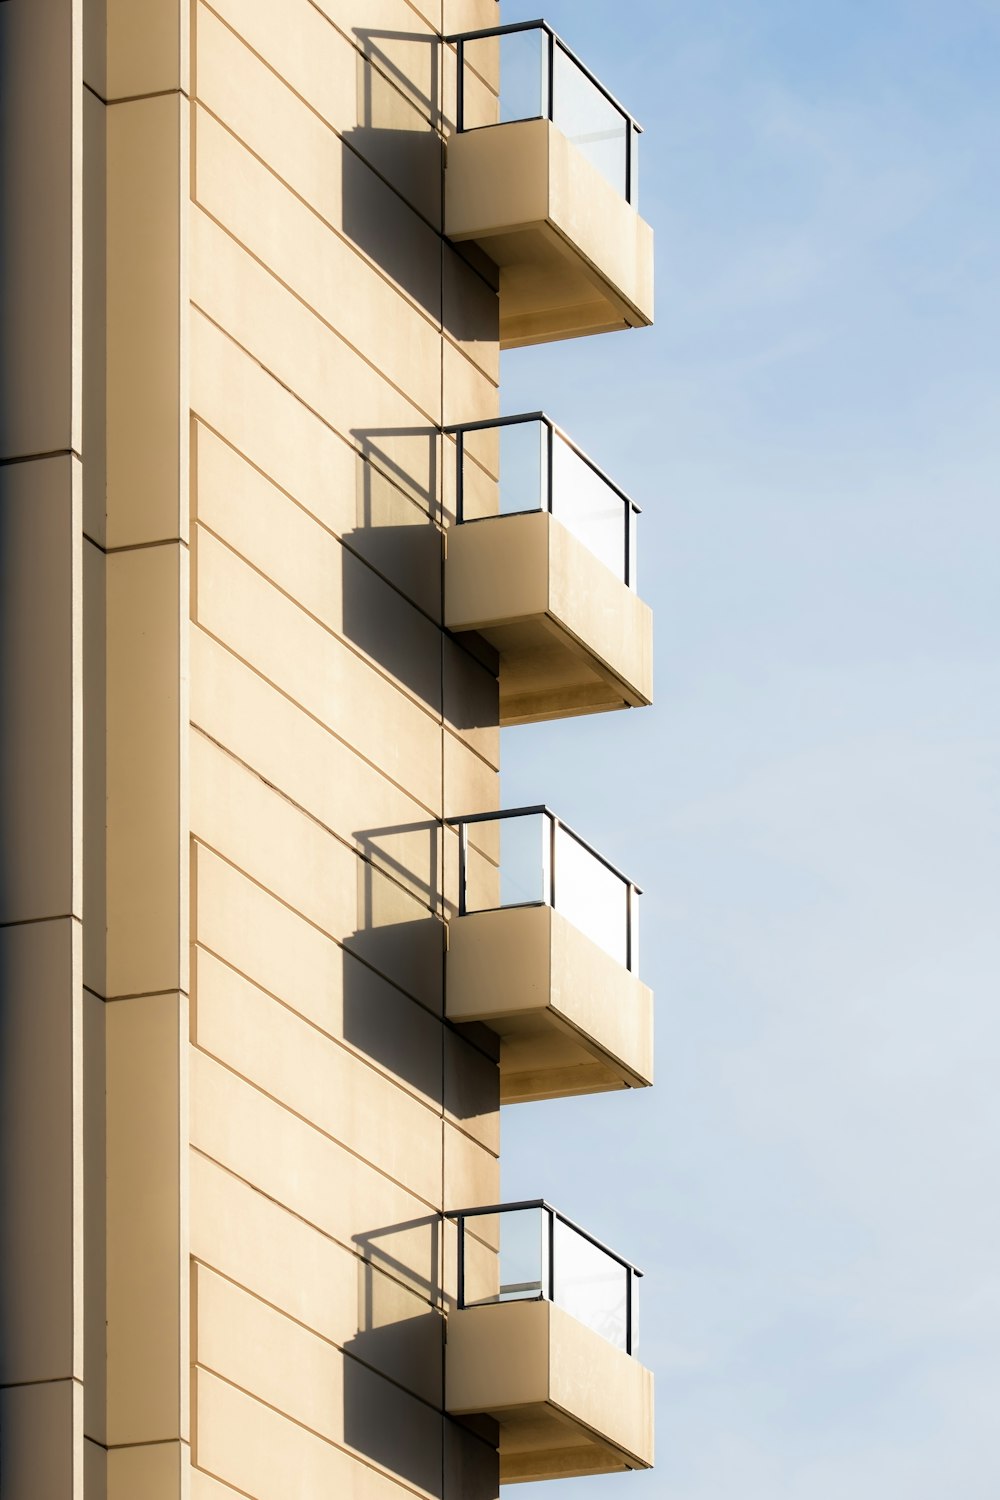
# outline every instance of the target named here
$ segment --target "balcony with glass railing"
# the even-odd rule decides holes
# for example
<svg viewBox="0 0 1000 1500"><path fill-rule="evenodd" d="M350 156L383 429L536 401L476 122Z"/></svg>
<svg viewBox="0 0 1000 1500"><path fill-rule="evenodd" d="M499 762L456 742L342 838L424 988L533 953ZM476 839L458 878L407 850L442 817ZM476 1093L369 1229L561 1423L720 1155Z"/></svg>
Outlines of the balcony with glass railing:
<svg viewBox="0 0 1000 1500"><path fill-rule="evenodd" d="M652 615L636 592L636 523L640 507L543 412L535 412L446 428L455 443L455 524L448 533L445 578L445 623L453 632L477 631L498 651L500 662L500 723L522 723L645 704L652 700Z"/></svg>
<svg viewBox="0 0 1000 1500"><path fill-rule="evenodd" d="M545 21L536 20L446 37L456 50L456 132L448 142L445 229L450 239L476 241L499 267L501 346L512 347L651 323L653 308L652 232L637 213L639 124Z"/></svg>
<svg viewBox="0 0 1000 1500"><path fill-rule="evenodd" d="M446 1408L455 1415L486 1414L499 1422L501 1483L651 1467L653 1459L653 1381L637 1359L637 1268L543 1200L461 1210L450 1214L457 1231L457 1300L448 1320L446 1359Z"/></svg>
<svg viewBox="0 0 1000 1500"><path fill-rule="evenodd" d="M449 923L446 1010L449 1021L486 1024L500 1037L500 1102L511 1103L644 1086L652 1082L653 995L638 977L638 886L543 805L448 820L457 837L457 912Z"/></svg>

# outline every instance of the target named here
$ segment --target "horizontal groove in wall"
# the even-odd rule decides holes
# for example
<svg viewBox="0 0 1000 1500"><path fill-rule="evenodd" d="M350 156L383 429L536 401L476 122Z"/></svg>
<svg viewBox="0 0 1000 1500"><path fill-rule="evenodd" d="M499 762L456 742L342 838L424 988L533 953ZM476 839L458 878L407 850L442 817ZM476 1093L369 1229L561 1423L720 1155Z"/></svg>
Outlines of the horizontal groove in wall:
<svg viewBox="0 0 1000 1500"><path fill-rule="evenodd" d="M494 773L499 768L480 752L476 747L451 725L445 715L443 700L440 710L433 707L420 694L388 669L374 656L355 644L348 635L336 628L318 615L223 535L204 522L195 523L279 595L388 685L403 696L436 726L443 729L475 755ZM291 701L297 701L278 683L249 663L243 663ZM487 676L491 676L483 665L456 641L467 661ZM443 635L448 633L440 625L422 611L417 612ZM192 623L214 639L218 639L215 633L192 617ZM244 659L228 644L220 639L220 644L239 660ZM317 718L316 722L320 723L337 738L342 739L332 727ZM408 605L410 601L401 590L393 589L394 593ZM444 700L444 681L439 667L439 690ZM367 759L348 741L341 740L363 759ZM405 787L400 787L414 801L420 800ZM316 718L303 704L297 704L312 718ZM370 569L374 576L381 580L381 575ZM482 725L483 730L493 726ZM192 605L196 602L192 594Z"/></svg>
<svg viewBox="0 0 1000 1500"><path fill-rule="evenodd" d="M205 1366L197 1366L209 1376L237 1392L259 1407L272 1412L283 1421L319 1442L323 1443L332 1450L343 1455L389 1483L402 1494L419 1496L419 1500L429 1500L429 1492L414 1487L399 1476L375 1463L360 1451L337 1443L256 1395ZM214 1478L220 1477L207 1469L203 1469ZM232 1488L225 1479L221 1479L222 1483Z"/></svg>
<svg viewBox="0 0 1000 1500"><path fill-rule="evenodd" d="M347 1040L324 1029L215 951L208 944L198 943L198 947L300 1023L328 1041L349 1059L391 1087L397 1089L434 1119L455 1129L473 1144L498 1161L499 1155L465 1127L459 1119L446 1110L443 1100L437 1103L358 1049L351 1046ZM200 1041L190 1043L281 1107L380 1172L409 1192L413 1191L407 1184L383 1169L370 1157L364 1156L340 1136L325 1128L310 1116L304 1115L279 1095L274 1093L255 1077L243 1071L219 1051ZM419 1004L403 992L399 992L412 1004ZM441 1027L454 1030L446 1021L441 1020Z"/></svg>
<svg viewBox="0 0 1000 1500"><path fill-rule="evenodd" d="M72 448L66 448L33 453L0 457L0 468L5 467L69 457L82 462L82 453Z"/></svg>
<svg viewBox="0 0 1000 1500"><path fill-rule="evenodd" d="M257 1094L309 1128L312 1132L335 1145L342 1151L434 1212L440 1212L436 1205L403 1180L395 1176L360 1150L322 1127L312 1118L299 1112L285 1100L272 1093L255 1079L241 1072L228 1061L199 1044L190 1043L193 1050L209 1058L233 1077L238 1079ZM430 1108L420 1099L414 1101L440 1124L444 1123L443 1114ZM322 1227L314 1223L315 1228Z"/></svg>
<svg viewBox="0 0 1000 1500"><path fill-rule="evenodd" d="M220 850L193 832L192 841L205 849L236 871L245 879L258 888L324 937L346 952L359 963L425 1010L430 1015L440 1018L440 1013L425 1005L419 997L406 990L395 980L353 950L346 949L340 939L269 887L260 881ZM430 912L431 919L441 921Z"/></svg>
<svg viewBox="0 0 1000 1500"><path fill-rule="evenodd" d="M441 336L464 359L498 390L499 382L470 354L463 344L410 293L387 274L377 259L367 254L360 245L323 214L316 205L301 193L277 170L275 166L258 152L223 118L199 99L195 104L223 130L321 224L356 256L360 263L370 268L395 295ZM442 254L450 250L458 254L462 246L454 244L419 215L418 211L401 199L406 205L442 243ZM481 282L487 293L496 296L495 291L472 264L461 256L464 267ZM228 228L194 195L192 200L224 229ZM362 158L358 158L387 188L396 190ZM245 242L232 235L250 255L255 254ZM331 134L338 135L331 126Z"/></svg>
<svg viewBox="0 0 1000 1500"><path fill-rule="evenodd" d="M354 155L436 234L441 237L441 227L436 225L388 179L381 173L347 141L326 116L307 98L264 56L212 6L204 0L199 0L205 9L275 78L317 119L340 140L344 147ZM342 40L347 41L342 31L330 21L331 31ZM390 85L406 103L411 102L389 79ZM196 102L203 103L200 93L196 91ZM353 44L349 44L354 52L359 51ZM313 4L314 11L320 9Z"/></svg>
<svg viewBox="0 0 1000 1500"><path fill-rule="evenodd" d="M305 1322L224 1272L210 1262L192 1255L192 1263L204 1268L211 1273L318 1340L328 1347L339 1351L345 1359L361 1366L434 1413L445 1415L443 1408L438 1407L414 1390L376 1366L365 1360ZM210 1371L223 1379L227 1378L222 1372L199 1360L197 1365ZM442 1316L440 1309L429 1303L428 1307L437 1315Z"/></svg>
<svg viewBox="0 0 1000 1500"><path fill-rule="evenodd" d="M205 942L199 941L197 947L301 1022L335 1045L379 1077L389 1082L437 1116L445 1120L474 1144L478 1145L496 1158L499 1154L461 1123L461 1119L448 1111L446 1103L439 1108L428 1102L429 1096L407 1080L351 1044L349 1040L328 1030L287 1000L276 994L252 974L243 969ZM454 1024L441 1017L431 1015L419 1002L388 980L383 981L405 1001L430 1017L491 1065L496 1066L495 1058L478 1046L474 1039L463 1035ZM221 1063L225 1061L213 1053Z"/></svg>
<svg viewBox="0 0 1000 1500"><path fill-rule="evenodd" d="M259 267L285 292L291 297L313 318L362 362L387 386L398 394L413 410L426 419L428 426L436 431L439 426L436 415L419 406L410 393L396 381L389 378L378 364L344 336L337 327L324 317L265 261L258 256L233 234L226 225L217 219L201 205L197 204L198 211L224 234L228 240ZM196 291L191 298L192 305L206 316L212 316L204 305L198 301L198 295ZM294 388L288 387L296 394Z"/></svg>

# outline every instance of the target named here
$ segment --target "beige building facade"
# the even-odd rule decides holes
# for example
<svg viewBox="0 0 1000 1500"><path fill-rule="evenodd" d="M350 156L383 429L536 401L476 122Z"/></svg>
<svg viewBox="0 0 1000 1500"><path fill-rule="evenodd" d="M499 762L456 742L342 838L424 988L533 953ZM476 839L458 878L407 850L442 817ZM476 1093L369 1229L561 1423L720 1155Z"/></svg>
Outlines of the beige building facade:
<svg viewBox="0 0 1000 1500"><path fill-rule="evenodd" d="M572 512L565 462L590 464L552 425L538 424L548 490L531 514L506 513L499 414L500 347L641 325L652 319L651 238L632 201L561 127L552 89L568 54L539 32L548 90L537 119L503 120L504 38L455 39L501 24L492 0L0 0L3 186L0 411L0 1474L3 1500L494 1499L501 1481L646 1467L652 1460L652 1385L630 1342L634 1269L619 1259L604 1332L556 1286L575 1230L544 1205L526 1205L547 1264L518 1291L504 1280L503 1215L472 1213L499 1203L500 1103L651 1083L652 999L635 972L635 888L542 808L543 884L521 903L507 889L498 783L500 726L649 702L651 619L632 585L633 507L615 491L597 528L625 550L620 568ZM604 888L615 911L606 939L572 918Z"/></svg>

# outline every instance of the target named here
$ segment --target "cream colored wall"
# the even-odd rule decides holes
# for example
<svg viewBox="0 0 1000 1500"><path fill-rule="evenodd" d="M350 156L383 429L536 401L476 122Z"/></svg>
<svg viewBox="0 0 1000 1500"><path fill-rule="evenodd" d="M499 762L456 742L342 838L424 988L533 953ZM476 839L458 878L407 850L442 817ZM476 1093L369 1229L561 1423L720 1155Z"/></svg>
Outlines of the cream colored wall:
<svg viewBox="0 0 1000 1500"><path fill-rule="evenodd" d="M77 1495L82 1485L85 1386L83 1244L79 1231L85 1172L82 820L83 816L82 627L83 614L82 311L82 19L79 6L66 0L38 0L37 5L0 5L0 179L6 187L0 229L0 577L0 1126L0 1480L5 1500Z"/></svg>
<svg viewBox="0 0 1000 1500"><path fill-rule="evenodd" d="M445 1415L444 1316L455 1302L456 1242L441 1213L499 1197L499 1042L489 1030L453 1028L445 1019L445 923L456 907L457 846L443 818L498 805L499 707L495 657L443 631L443 536L454 509L454 448L442 428L498 412L498 305L488 265L473 245L459 251L442 237L443 143L454 115L454 57L439 36L495 20L495 0L40 0L0 6L0 149L4 154L0 489L0 1453L4 1500L273 1500L335 1494L496 1500L496 1428ZM496 442L469 443L481 493L493 495ZM477 879L496 880L487 833L475 833ZM483 1230L468 1252L495 1276L495 1248ZM478 82L474 107L490 118L489 79Z"/></svg>
<svg viewBox="0 0 1000 1500"><path fill-rule="evenodd" d="M452 449L439 427L497 411L496 292L441 236L442 134L453 112L454 64L439 34L494 21L494 0L282 1L42 0L0 7L5 152L17 147L3 219L6 262L0 474L4 643L0 965L3 1039L0 1437L4 1500L118 1500L303 1494L496 1496L497 1456L488 1438L443 1416L443 1312L454 1293L454 1244L440 1229L440 1210L497 1197L498 1089L495 1054L443 1022L443 921L455 897L456 851L441 814L497 805L496 676L442 631L441 534L453 497Z"/></svg>
<svg viewBox="0 0 1000 1500"><path fill-rule="evenodd" d="M192 1496L422 1495L487 1500L498 1492L496 1448L443 1414L443 1311L454 1294L454 1241L442 1237L440 1210L498 1197L498 1077L493 1043L480 1047L444 1023L444 922L455 898L456 850L441 815L497 805L498 712L496 676L442 631L442 529L453 493L453 449L439 428L498 411L496 292L441 236L442 135L455 85L438 39L441 28L494 21L494 0L441 4L220 0L193 8L189 255L191 454L190 792L193 950L190 1091L193 1420Z"/></svg>

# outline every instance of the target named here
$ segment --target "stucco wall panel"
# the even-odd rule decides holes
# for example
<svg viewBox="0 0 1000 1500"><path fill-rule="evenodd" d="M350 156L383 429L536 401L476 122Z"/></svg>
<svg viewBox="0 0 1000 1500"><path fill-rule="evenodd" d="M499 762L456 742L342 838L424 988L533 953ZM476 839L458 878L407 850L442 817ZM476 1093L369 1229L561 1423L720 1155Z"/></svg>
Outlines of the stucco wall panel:
<svg viewBox="0 0 1000 1500"><path fill-rule="evenodd" d="M83 1388L76 1380L64 1379L47 1383L0 1388L0 1462L2 1466L4 1500L79 1500L83 1500Z"/></svg>
<svg viewBox="0 0 1000 1500"><path fill-rule="evenodd" d="M441 1029L435 1016L278 899L204 846L195 846L198 896L198 935L201 943L314 1025L352 1049L418 1097L433 1103L440 1099Z"/></svg>
<svg viewBox="0 0 1000 1500"><path fill-rule="evenodd" d="M197 1441L194 1460L209 1472L259 1500L288 1500L289 1495L304 1496L335 1494L343 1500L403 1500L408 1490L314 1433L207 1372L199 1370L196 1383Z"/></svg>
<svg viewBox="0 0 1000 1500"><path fill-rule="evenodd" d="M186 643L183 623L188 615L188 552L181 543L115 552L107 561L107 934L106 979L109 995L131 995L187 987L188 866L186 845L187 739L183 726L187 717Z"/></svg>
<svg viewBox="0 0 1000 1500"><path fill-rule="evenodd" d="M107 1418L108 1442L115 1446L154 1443L187 1438L189 1410L187 1340L187 1157L184 1146L187 1130L186 1040L189 1026L187 997L176 993L115 1001L107 1011L107 1335L108 1357Z"/></svg>
<svg viewBox="0 0 1000 1500"><path fill-rule="evenodd" d="M363 451L370 438L396 470L399 486L418 500L432 501L436 494L437 447L432 429L440 423L439 407L425 412L393 386L199 209L192 216L192 301L320 417Z"/></svg>
<svg viewBox="0 0 1000 1500"><path fill-rule="evenodd" d="M349 735L356 749L432 812L440 808L440 726L434 715L422 709L315 619L208 532L198 536L196 621L331 730L347 730L342 707L350 702Z"/></svg>
<svg viewBox="0 0 1000 1500"><path fill-rule="evenodd" d="M400 1265L399 1277L421 1295L434 1288L441 1273L436 1252L439 1236L432 1205L426 1203L202 1053L193 1049L190 1058L191 1086L191 1145L352 1250L360 1246L366 1258L378 1259L370 1237L392 1235L392 1259Z"/></svg>
<svg viewBox="0 0 1000 1500"><path fill-rule="evenodd" d="M350 747L203 631L192 630L192 723L367 858L430 907L440 878L442 833L438 823L424 809Z"/></svg>
<svg viewBox="0 0 1000 1500"><path fill-rule="evenodd" d="M405 1482L418 1494L437 1496L441 1493L442 1414L388 1381L357 1359L204 1267L197 1267L196 1294L198 1310L197 1362L338 1447L358 1453L363 1460Z"/></svg>
<svg viewBox="0 0 1000 1500"><path fill-rule="evenodd" d="M82 1269L75 1251L75 1221L82 1204L82 1040L80 924L67 918L0 928L0 1025L3 1037L0 1078L0 1254L4 1275L0 1280L0 1385L83 1377Z"/></svg>
<svg viewBox="0 0 1000 1500"><path fill-rule="evenodd" d="M107 1456L107 1483L106 1500L134 1500L140 1496L145 1500L188 1500L188 1484L190 1451L187 1442L159 1442L137 1446L112 1449Z"/></svg>
<svg viewBox="0 0 1000 1500"><path fill-rule="evenodd" d="M0 683L0 923L82 913L82 499L81 464L76 458L55 456L44 460L0 467L0 633L4 651Z"/></svg>
<svg viewBox="0 0 1000 1500"><path fill-rule="evenodd" d="M441 1116L365 1064L362 1059L321 1034L274 999L204 951L198 960L196 1021L192 1029L192 1041L263 1092L431 1202L440 1192Z"/></svg>
<svg viewBox="0 0 1000 1500"><path fill-rule="evenodd" d="M107 0L107 97L117 99L178 90L187 91L189 83L190 44L189 31L189 4L182 0Z"/></svg>
<svg viewBox="0 0 1000 1500"><path fill-rule="evenodd" d="M301 0L288 0L280 11L263 0L216 0L216 9L257 54L264 57L298 95L431 224L440 226L442 145L428 115L436 111L436 45L431 37L421 38L412 22L386 46L379 46L377 22L359 25L354 10L351 31L361 50L326 19L320 9ZM378 57L382 66L373 68L370 57ZM389 78L401 74L399 89ZM202 55L199 24L199 62Z"/></svg>
<svg viewBox="0 0 1000 1500"><path fill-rule="evenodd" d="M107 542L115 548L187 535L188 398L187 373L188 190L188 102L182 95L171 93L114 105L107 116Z"/></svg>
<svg viewBox="0 0 1000 1500"><path fill-rule="evenodd" d="M443 925L411 896L235 760L196 734L192 742L192 826L198 837L409 994L440 1014L443 964Z"/></svg>
<svg viewBox="0 0 1000 1500"><path fill-rule="evenodd" d="M439 319L441 241L430 225L359 156L346 146L333 128L232 32L204 9L199 12L198 99L330 225L361 252L381 275L393 283L434 321Z"/></svg>
<svg viewBox="0 0 1000 1500"><path fill-rule="evenodd" d="M203 524L292 599L422 705L437 714L441 707L441 635L435 624L361 560L304 509L208 434L198 444L198 518ZM439 559L433 573L440 575Z"/></svg>
<svg viewBox="0 0 1000 1500"><path fill-rule="evenodd" d="M249 461L436 621L441 618L440 533L427 512L436 507L439 443L424 432L410 438L408 471L426 473L431 487L415 500L388 477L375 437L356 446L335 432L226 335L195 310L192 321L194 407L207 426L195 422L198 482L240 486L239 463ZM209 425L224 436L225 443L208 430Z"/></svg>
<svg viewBox="0 0 1000 1500"><path fill-rule="evenodd" d="M82 8L78 0L36 0L32 5L8 5L0 9L0 49L6 63L0 106L0 177L5 189L0 238L4 273L0 285L0 459L81 450L81 253L82 201ZM30 155L31 171L24 170L24 160Z"/></svg>
<svg viewBox="0 0 1000 1500"><path fill-rule="evenodd" d="M191 1248L197 1259L336 1346L354 1348L369 1366L426 1402L441 1403L443 1320L424 1297L368 1261L362 1261L335 1240L196 1151L190 1157L194 1235Z"/></svg>
<svg viewBox="0 0 1000 1500"><path fill-rule="evenodd" d="M208 113L200 110L195 119L196 202L326 322L427 411L439 400L441 343L437 327L370 264Z"/></svg>

